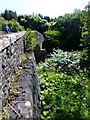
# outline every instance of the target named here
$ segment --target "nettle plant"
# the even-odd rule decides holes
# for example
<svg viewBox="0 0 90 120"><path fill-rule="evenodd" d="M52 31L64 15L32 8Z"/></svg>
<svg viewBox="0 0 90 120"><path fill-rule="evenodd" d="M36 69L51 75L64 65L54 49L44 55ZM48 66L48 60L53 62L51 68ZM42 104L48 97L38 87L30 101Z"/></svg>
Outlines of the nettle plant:
<svg viewBox="0 0 90 120"><path fill-rule="evenodd" d="M46 65L44 65L54 70L57 70L59 72L64 72L69 73L80 72L81 71L80 66L80 62L82 57L79 53L71 52L65 52L61 51L63 50L57 49L58 50L54 49L52 55L51 53L51 58L47 59L46 61Z"/></svg>

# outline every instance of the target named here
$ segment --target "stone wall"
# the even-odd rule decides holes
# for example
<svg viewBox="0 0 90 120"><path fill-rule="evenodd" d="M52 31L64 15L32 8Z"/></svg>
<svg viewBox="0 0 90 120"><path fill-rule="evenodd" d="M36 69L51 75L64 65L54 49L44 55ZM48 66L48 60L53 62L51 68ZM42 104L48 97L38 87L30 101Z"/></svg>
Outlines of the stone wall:
<svg viewBox="0 0 90 120"><path fill-rule="evenodd" d="M13 34L7 35L3 36L3 37L0 41L0 85L3 87L1 88L5 90L6 85L7 86L9 87L10 83L10 80L13 79L14 76L16 71L17 71L20 64L20 63L22 56L23 52L24 54L24 48L25 32L21 32L23 33ZM5 97L8 95L6 94L8 93L5 93L6 95L2 96Z"/></svg>
<svg viewBox="0 0 90 120"><path fill-rule="evenodd" d="M22 58L25 53L25 32L19 32L21 33L16 33L5 35L3 37L0 41L0 113L4 113L0 115L3 115L4 117L3 119L10 117L9 118L14 119L21 118L19 119L32 118L37 118L38 115L39 117L40 111L40 89L38 81L38 78L35 69L36 66L35 63L34 55L30 54L26 55L26 62L24 61L22 65L21 61L22 63ZM20 87L21 85L23 87ZM27 65L28 63L28 67ZM19 87L17 87L18 85ZM17 103L19 104L16 104ZM8 113L8 116L7 115Z"/></svg>
<svg viewBox="0 0 90 120"><path fill-rule="evenodd" d="M43 35L39 32L35 30L33 31L34 33L34 37L36 38L36 42L37 41L40 48L41 50L42 48L42 46L44 39Z"/></svg>
<svg viewBox="0 0 90 120"><path fill-rule="evenodd" d="M37 64L38 63L41 61L44 62L46 57L46 50L44 49L42 49L42 45L44 41L44 39L43 35L39 32L34 30L33 33L34 31L34 37L35 37L37 42L38 42L34 49L34 53Z"/></svg>

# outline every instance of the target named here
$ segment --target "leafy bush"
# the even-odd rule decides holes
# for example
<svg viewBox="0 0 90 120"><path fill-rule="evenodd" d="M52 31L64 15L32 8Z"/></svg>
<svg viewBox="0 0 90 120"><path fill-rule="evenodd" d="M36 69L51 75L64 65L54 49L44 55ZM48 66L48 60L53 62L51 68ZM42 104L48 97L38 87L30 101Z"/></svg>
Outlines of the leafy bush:
<svg viewBox="0 0 90 120"><path fill-rule="evenodd" d="M3 24L5 21L5 19L4 18L0 16L0 32L2 30Z"/></svg>
<svg viewBox="0 0 90 120"><path fill-rule="evenodd" d="M26 34L26 42L28 49L32 49L36 46L37 42L34 36L34 32L30 29L27 29Z"/></svg>
<svg viewBox="0 0 90 120"><path fill-rule="evenodd" d="M60 33L61 32L53 30L49 30L44 32L45 40L43 44L43 48L44 46L46 50L49 55L51 51L52 53L53 49L54 48L60 47L59 46L60 44L58 40L59 38L58 37Z"/></svg>
<svg viewBox="0 0 90 120"><path fill-rule="evenodd" d="M18 32L24 30L24 27L20 25L17 21L13 19L8 21L9 20L6 20L2 17L0 17L0 18L2 21L2 31L4 31L4 29L6 26L7 24L9 26L10 30L10 32Z"/></svg>
<svg viewBox="0 0 90 120"><path fill-rule="evenodd" d="M58 73L51 71L50 72L44 71L40 70L42 71L39 71L39 76L41 88L41 92L42 108L42 119L45 120L74 120L78 119L79 120L83 120L87 118L88 118L87 100L86 97L87 81L88 81L86 77L82 74L77 74L70 76L64 73Z"/></svg>
<svg viewBox="0 0 90 120"><path fill-rule="evenodd" d="M9 25L11 33L12 32L18 32L24 30L24 27L19 24L15 19L11 19L13 20L8 21L8 25Z"/></svg>
<svg viewBox="0 0 90 120"><path fill-rule="evenodd" d="M68 52L64 52L58 49L59 50L54 50L54 53L50 56L53 56L45 61L47 62L41 63L39 64L37 68L39 76L40 83L41 89L41 94L42 108L42 112L41 119L44 120L89 120L89 111L87 105L87 96L88 84L88 80L87 75L81 72L82 73L78 72L78 73L75 71L79 70L80 66L79 65L81 56L79 54ZM67 74L68 72L73 73L71 74Z"/></svg>
<svg viewBox="0 0 90 120"><path fill-rule="evenodd" d="M81 71L80 66L80 61L82 57L78 52L78 54L74 52L63 52L63 51L59 49L55 50L55 48L52 54L51 53L51 58L47 59L46 61L46 65L49 69L50 68L54 70L57 70L59 72L63 72L72 73Z"/></svg>

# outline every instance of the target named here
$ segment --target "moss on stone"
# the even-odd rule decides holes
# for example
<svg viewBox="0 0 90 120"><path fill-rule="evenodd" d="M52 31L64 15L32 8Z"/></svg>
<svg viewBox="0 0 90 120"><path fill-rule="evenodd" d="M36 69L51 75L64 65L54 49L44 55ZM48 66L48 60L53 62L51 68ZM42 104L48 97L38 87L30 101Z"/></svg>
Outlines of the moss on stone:
<svg viewBox="0 0 90 120"><path fill-rule="evenodd" d="M26 60L27 58L26 54L24 53L22 56L20 63L20 66L22 66Z"/></svg>

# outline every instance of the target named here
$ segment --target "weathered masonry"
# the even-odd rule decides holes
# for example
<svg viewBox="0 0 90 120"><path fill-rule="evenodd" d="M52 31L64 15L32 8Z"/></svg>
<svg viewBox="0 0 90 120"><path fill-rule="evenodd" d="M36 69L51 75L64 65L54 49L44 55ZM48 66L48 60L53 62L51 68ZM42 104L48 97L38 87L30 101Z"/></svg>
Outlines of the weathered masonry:
<svg viewBox="0 0 90 120"><path fill-rule="evenodd" d="M25 50L25 31L17 33L15 33L6 35L1 38L0 39L0 118L7 119L7 118L13 120L11 119L15 120L19 119L21 120L28 119L39 119L41 106L40 101L40 89L37 76L35 60L33 52L29 53L26 53Z"/></svg>

